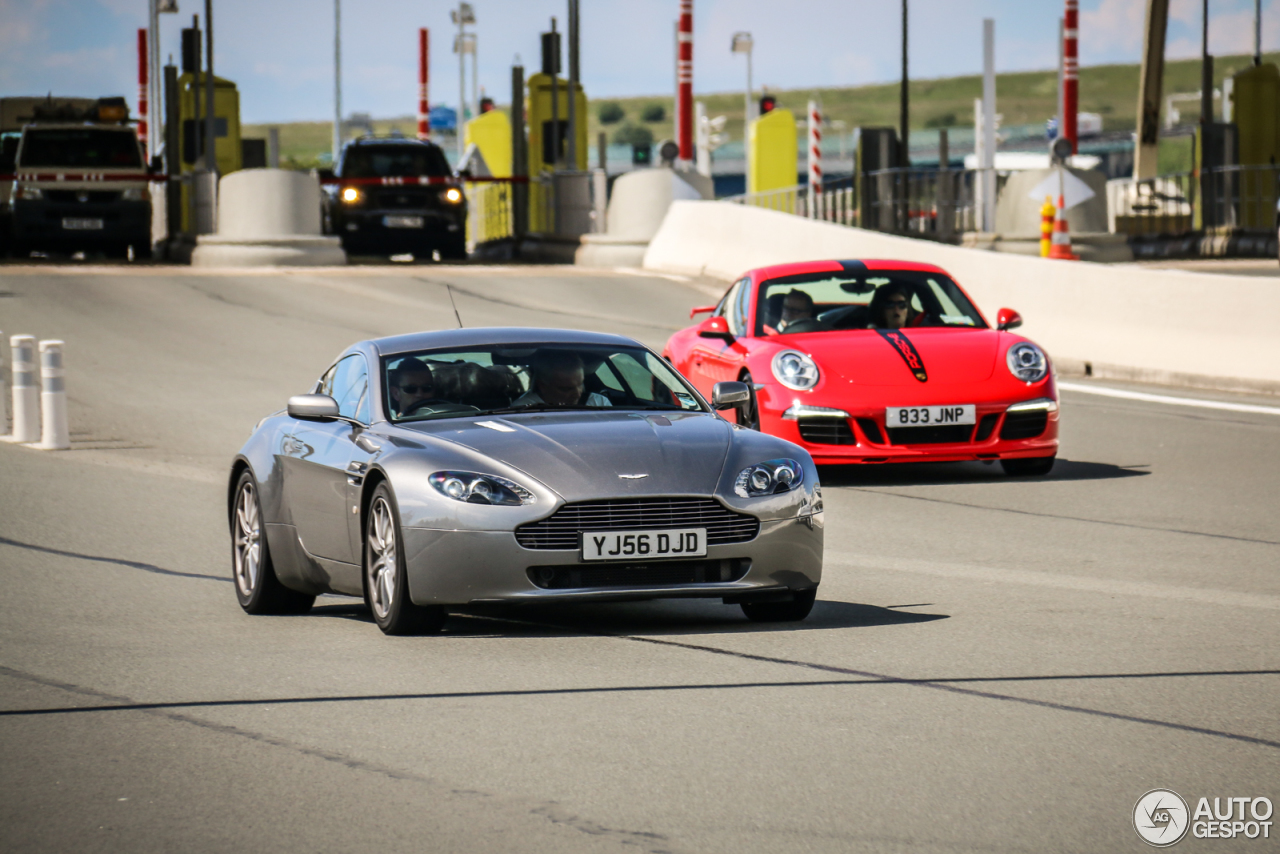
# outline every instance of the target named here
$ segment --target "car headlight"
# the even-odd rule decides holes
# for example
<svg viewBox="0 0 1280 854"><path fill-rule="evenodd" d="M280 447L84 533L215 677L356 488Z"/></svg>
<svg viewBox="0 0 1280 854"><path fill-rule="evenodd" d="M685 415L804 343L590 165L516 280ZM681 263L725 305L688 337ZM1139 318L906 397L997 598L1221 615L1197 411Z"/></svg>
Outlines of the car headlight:
<svg viewBox="0 0 1280 854"><path fill-rule="evenodd" d="M454 204L458 204L462 202L463 198L463 194L461 190L455 187L450 187L442 192L441 196L446 203Z"/></svg>
<svg viewBox="0 0 1280 854"><path fill-rule="evenodd" d="M738 474L734 486L735 494L745 498L784 493L796 488L803 480L803 469L798 461L791 459L777 459L749 466Z"/></svg>
<svg viewBox="0 0 1280 854"><path fill-rule="evenodd" d="M820 377L819 369L813 359L806 354L795 350L785 350L774 356L771 366L774 377L786 387L796 390L808 390L816 385Z"/></svg>
<svg viewBox="0 0 1280 854"><path fill-rule="evenodd" d="M135 187L123 190L121 198L126 201L144 201L150 199L150 191L146 188Z"/></svg>
<svg viewBox="0 0 1280 854"><path fill-rule="evenodd" d="M526 488L510 480L494 475L454 471L441 471L431 475L428 480L436 490L447 497L465 503L511 506L530 505L536 503L536 496Z"/></svg>
<svg viewBox="0 0 1280 854"><path fill-rule="evenodd" d="M349 204L354 204L361 200L361 193L356 187L347 187L342 190L340 195L343 202Z"/></svg>
<svg viewBox="0 0 1280 854"><path fill-rule="evenodd" d="M1048 372L1048 358L1038 346L1026 341L1012 345L1007 352L1006 358L1008 369L1018 379L1027 383L1034 383L1043 380Z"/></svg>
<svg viewBox="0 0 1280 854"><path fill-rule="evenodd" d="M26 200L39 200L43 199L43 192L41 188L18 185L14 193L14 198Z"/></svg>

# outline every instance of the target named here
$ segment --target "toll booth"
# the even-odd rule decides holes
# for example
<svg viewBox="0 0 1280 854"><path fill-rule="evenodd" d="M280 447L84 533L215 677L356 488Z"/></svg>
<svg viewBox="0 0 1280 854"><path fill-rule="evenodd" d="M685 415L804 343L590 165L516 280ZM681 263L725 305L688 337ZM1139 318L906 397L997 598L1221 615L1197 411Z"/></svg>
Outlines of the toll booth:
<svg viewBox="0 0 1280 854"><path fill-rule="evenodd" d="M569 127L568 117L569 85L566 79L556 78L557 97L554 112L552 97L552 75L538 72L528 78L526 106L530 186L529 191L529 230L534 233L550 234L556 229L549 181L538 177L557 170L586 171L588 164L588 109L585 93L580 83L574 93L577 124L575 163L567 162ZM560 147L556 152L557 139Z"/></svg>
<svg viewBox="0 0 1280 854"><path fill-rule="evenodd" d="M466 187L469 206L467 229L469 243L473 245L501 239L512 235L512 184L496 182L469 182ZM511 177L513 164L511 123L507 113L490 109L465 125L464 145L469 153L474 145L489 177Z"/></svg>
<svg viewBox="0 0 1280 854"><path fill-rule="evenodd" d="M205 73L186 72L178 77L179 109L179 145L181 174L186 175L194 171L206 145L207 97L207 77ZM243 168L238 88L234 83L215 75L213 120L215 137L214 154L218 175L224 176ZM181 196L182 230L190 231L189 182L183 182ZM197 96L199 100L201 118L196 120Z"/></svg>
<svg viewBox="0 0 1280 854"><path fill-rule="evenodd" d="M1238 163L1244 168L1240 171L1238 192L1239 204L1237 224L1245 228L1273 230L1275 226L1276 206L1276 167L1280 166L1280 68L1269 63L1249 68L1234 75L1231 114L1237 131Z"/></svg>
<svg viewBox="0 0 1280 854"><path fill-rule="evenodd" d="M797 183L798 169L797 134L794 114L788 109L774 108L751 123L748 134L748 153L747 193L753 193L795 187Z"/></svg>

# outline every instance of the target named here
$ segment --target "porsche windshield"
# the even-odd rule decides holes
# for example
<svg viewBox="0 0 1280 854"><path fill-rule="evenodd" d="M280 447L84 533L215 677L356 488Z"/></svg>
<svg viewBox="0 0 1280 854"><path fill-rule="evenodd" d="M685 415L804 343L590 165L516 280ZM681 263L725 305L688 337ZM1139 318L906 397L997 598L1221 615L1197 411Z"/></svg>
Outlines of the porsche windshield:
<svg viewBox="0 0 1280 854"><path fill-rule="evenodd" d="M604 347L548 343L543 345L476 347L461 351L425 351L383 359L383 386L389 415L392 421L411 421L463 416L558 410L590 410L599 409L707 411L696 395L666 362L644 349Z"/></svg>
<svg viewBox="0 0 1280 854"><path fill-rule="evenodd" d="M759 287L755 335L760 336L827 331L935 327L986 328L984 320L959 287L945 275L914 271L875 271L860 275L823 273L788 276L764 281Z"/></svg>

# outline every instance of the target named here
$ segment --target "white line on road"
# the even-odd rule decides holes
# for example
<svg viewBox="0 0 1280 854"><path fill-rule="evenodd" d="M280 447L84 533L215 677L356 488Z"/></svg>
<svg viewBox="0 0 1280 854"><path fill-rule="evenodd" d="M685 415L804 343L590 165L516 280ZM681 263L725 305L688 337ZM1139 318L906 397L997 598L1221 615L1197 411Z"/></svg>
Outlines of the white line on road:
<svg viewBox="0 0 1280 854"><path fill-rule="evenodd" d="M841 558L828 555L823 563L861 569L899 571L993 583L1011 583L1098 593L1113 596L1123 595L1227 606L1280 610L1280 595L1249 593L1213 588L1184 587L1143 581L1129 581L1068 575L1030 570L1005 569L975 565L946 563L919 559L873 556L857 558Z"/></svg>
<svg viewBox="0 0 1280 854"><path fill-rule="evenodd" d="M1117 398L1172 405L1186 406L1219 410L1274 415L1280 415L1280 407L1267 406L1161 395L1067 382L1058 382L1057 387L1061 390Z"/></svg>

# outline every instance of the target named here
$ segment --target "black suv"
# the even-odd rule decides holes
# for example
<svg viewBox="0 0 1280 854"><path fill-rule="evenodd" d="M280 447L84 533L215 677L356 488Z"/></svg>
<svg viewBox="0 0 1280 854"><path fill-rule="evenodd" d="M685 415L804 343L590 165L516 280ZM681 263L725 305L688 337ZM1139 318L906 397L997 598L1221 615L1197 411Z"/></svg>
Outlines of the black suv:
<svg viewBox="0 0 1280 854"><path fill-rule="evenodd" d="M325 220L327 231L340 237L345 252L352 255L380 255L411 254L420 259L430 259L436 250L443 259L458 260L466 258L465 233L467 206L460 179L455 176L440 148L432 143L409 138L373 138L356 139L343 147L334 175L335 183L325 183Z"/></svg>

